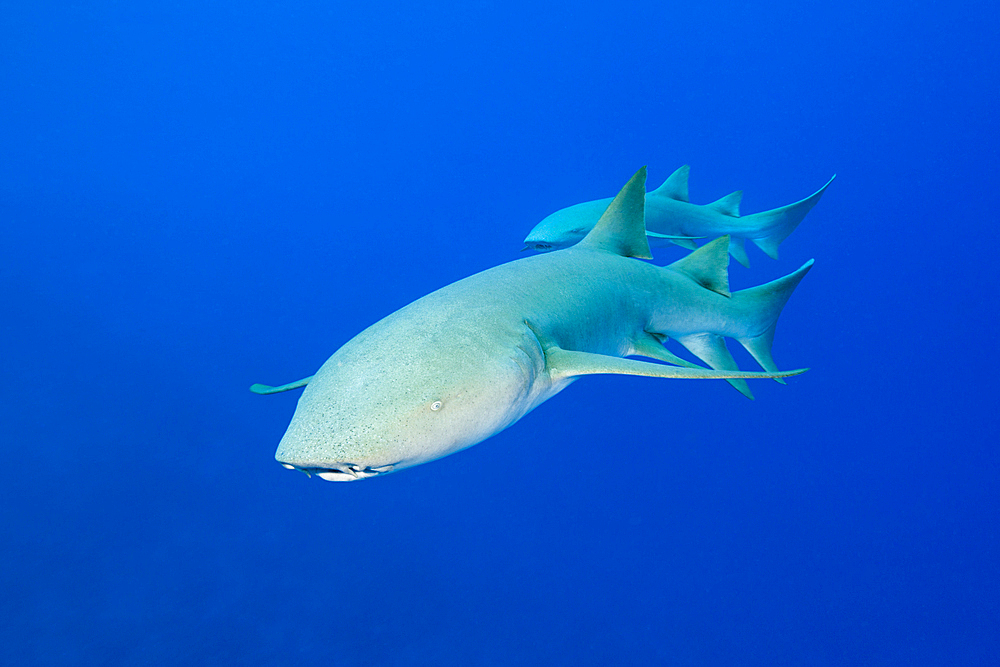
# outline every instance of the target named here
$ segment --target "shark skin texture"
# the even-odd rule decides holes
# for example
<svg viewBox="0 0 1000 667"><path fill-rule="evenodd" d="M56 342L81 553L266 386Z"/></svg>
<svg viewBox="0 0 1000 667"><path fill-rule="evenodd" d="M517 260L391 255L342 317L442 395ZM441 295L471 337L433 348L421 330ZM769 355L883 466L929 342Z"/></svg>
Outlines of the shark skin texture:
<svg viewBox="0 0 1000 667"><path fill-rule="evenodd" d="M483 441L506 428L585 374L623 374L682 379L725 379L751 399L745 378L781 379L807 370L778 371L770 352L776 321L791 293L812 265L812 259L792 274L758 287L730 293L728 282L728 238L721 237L665 268L640 260L651 258L644 227L645 167L628 182L583 241L565 250L531 256L486 270L428 294L370 326L337 350L312 377L277 387L255 384L250 390L263 394L306 386L274 457L285 466L332 481L350 481L381 475L438 459ZM724 343L725 336L739 341L761 365L765 372L740 371ZM712 368L707 369L673 355L662 344L671 337Z"/></svg>
<svg viewBox="0 0 1000 667"><path fill-rule="evenodd" d="M815 206L834 179L835 175L819 190L803 200L775 209L740 217L739 209L743 192L736 191L710 204L698 205L689 203L688 190L689 165L678 168L659 188L646 195L645 223L650 244L655 247L672 243L693 251L699 239L714 239L727 234L730 238L729 252L742 266L749 267L749 260L745 247L745 240L750 240L773 259L777 259L779 244L791 234L809 211ZM525 240L525 248L545 252L567 248L580 241L595 225L612 200L608 198L578 204L562 209L548 216L533 228Z"/></svg>

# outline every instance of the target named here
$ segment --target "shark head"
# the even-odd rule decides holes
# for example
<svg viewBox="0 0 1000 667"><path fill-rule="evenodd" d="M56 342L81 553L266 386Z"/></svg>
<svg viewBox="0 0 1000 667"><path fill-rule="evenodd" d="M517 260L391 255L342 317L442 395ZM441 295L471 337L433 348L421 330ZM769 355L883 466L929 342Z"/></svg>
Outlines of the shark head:
<svg viewBox="0 0 1000 667"><path fill-rule="evenodd" d="M292 420L276 451L276 459L287 468L300 470L329 481L351 481L393 472L439 458L476 444L512 424L530 409L530 396L536 378L545 365L541 349L514 346L514 353L498 354L493 341L448 341L383 322L383 326L370 328L338 350L314 376L301 397Z"/></svg>
<svg viewBox="0 0 1000 667"><path fill-rule="evenodd" d="M573 205L555 212L545 218L533 228L525 240L526 249L531 249L540 252L546 252L568 248L583 239L595 225L610 203L612 199L605 199Z"/></svg>

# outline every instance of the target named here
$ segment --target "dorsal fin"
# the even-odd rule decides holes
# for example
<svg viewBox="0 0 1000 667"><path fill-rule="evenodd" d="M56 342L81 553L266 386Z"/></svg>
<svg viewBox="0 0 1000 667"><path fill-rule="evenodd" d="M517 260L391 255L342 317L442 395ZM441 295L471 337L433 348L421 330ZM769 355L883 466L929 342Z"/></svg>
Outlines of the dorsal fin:
<svg viewBox="0 0 1000 667"><path fill-rule="evenodd" d="M729 246L730 237L726 235L706 244L685 257L667 266L690 277L704 287L726 297L730 297L728 278Z"/></svg>
<svg viewBox="0 0 1000 667"><path fill-rule="evenodd" d="M591 231L577 245L581 247L612 252L627 257L634 257L644 259L652 259L646 234L644 214L646 167L642 167L619 192Z"/></svg>
<svg viewBox="0 0 1000 667"><path fill-rule="evenodd" d="M679 168L658 188L650 193L684 202L689 202L688 187L688 181L690 165L684 165Z"/></svg>
<svg viewBox="0 0 1000 667"><path fill-rule="evenodd" d="M742 189L729 194L723 197L718 200L707 205L709 208L713 209L722 214L732 217L740 217L739 208L743 194Z"/></svg>

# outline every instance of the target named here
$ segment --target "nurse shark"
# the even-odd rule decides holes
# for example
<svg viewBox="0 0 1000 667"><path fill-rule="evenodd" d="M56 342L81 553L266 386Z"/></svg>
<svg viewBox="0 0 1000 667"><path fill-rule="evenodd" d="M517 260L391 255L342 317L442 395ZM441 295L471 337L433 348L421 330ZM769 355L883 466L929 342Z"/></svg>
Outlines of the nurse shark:
<svg viewBox="0 0 1000 667"><path fill-rule="evenodd" d="M441 458L476 444L500 432L584 375L620 374L682 379L725 379L751 399L745 378L781 379L807 370L778 371L770 352L776 321L793 290L812 265L811 260L789 275L758 287L729 292L727 238L716 239L667 267L640 261L651 257L644 225L645 167L632 177L582 241L565 250L527 257L486 270L428 294L370 326L338 349L312 377L277 387L257 384L250 389L257 393L273 393L306 386L275 456L286 468L297 469L329 481L352 481L392 472ZM734 338L757 360L764 372L740 371L723 338ZM669 352L663 343L672 337L712 369L702 368ZM641 356L655 361L624 358Z"/></svg>
<svg viewBox="0 0 1000 667"><path fill-rule="evenodd" d="M739 211L743 191L736 191L710 204L698 205L689 203L688 188L689 165L678 168L658 189L647 194L645 213L647 234L652 245L676 244L688 249L697 248L695 240L730 235L729 251L742 265L750 267L744 243L745 238L751 240L771 258L777 259L779 245L796 227L819 200L835 176L814 194L798 202L775 209L741 217ZM525 248L543 252L566 248L580 241L593 227L613 199L607 198L574 205L552 213L533 228L525 240Z"/></svg>

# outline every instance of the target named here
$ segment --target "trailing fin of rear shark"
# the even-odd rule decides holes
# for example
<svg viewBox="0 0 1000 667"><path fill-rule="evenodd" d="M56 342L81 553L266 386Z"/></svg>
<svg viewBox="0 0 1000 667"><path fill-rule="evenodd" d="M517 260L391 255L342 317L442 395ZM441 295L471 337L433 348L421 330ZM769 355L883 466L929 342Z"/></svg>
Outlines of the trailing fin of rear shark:
<svg viewBox="0 0 1000 667"><path fill-rule="evenodd" d="M695 250L699 239L712 239L725 235L730 235L729 253L742 265L750 266L744 243L749 238L772 258L776 258L779 244L789 236L821 197L834 178L812 195L798 202L776 209L740 217L743 191L735 191L709 204L699 205L690 203L688 193L689 165L684 165L678 169L658 187L645 196L645 226L650 246L673 244L689 250ZM564 249L578 242L589 233L612 200L610 198L586 202L562 209L546 217L525 238L526 247L542 252Z"/></svg>
<svg viewBox="0 0 1000 667"><path fill-rule="evenodd" d="M836 177L835 174L823 187L805 199L776 209L748 215L740 218L740 226L745 225L745 237L751 240L772 259L778 259L778 247L797 227L807 214L819 201L826 190ZM737 243L740 247L733 252L731 242L731 254L745 266L750 266L740 239Z"/></svg>

